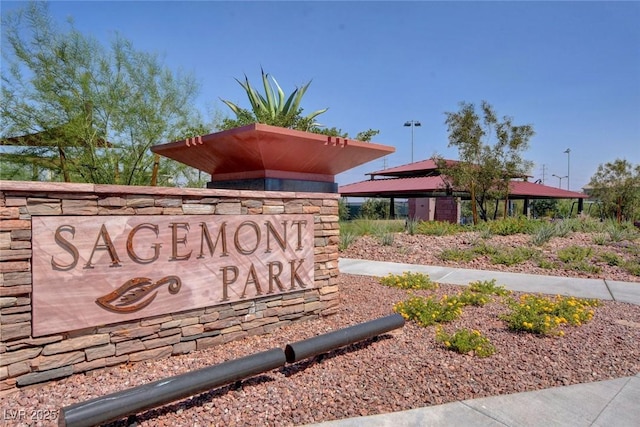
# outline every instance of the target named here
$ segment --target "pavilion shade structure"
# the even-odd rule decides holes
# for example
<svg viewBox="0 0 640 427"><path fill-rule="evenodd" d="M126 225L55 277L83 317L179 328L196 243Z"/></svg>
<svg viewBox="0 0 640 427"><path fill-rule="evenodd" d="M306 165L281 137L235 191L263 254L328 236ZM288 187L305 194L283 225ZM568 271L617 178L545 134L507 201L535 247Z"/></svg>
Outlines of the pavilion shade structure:
<svg viewBox="0 0 640 427"><path fill-rule="evenodd" d="M339 187L340 194L345 197L391 198L436 197L454 196L469 200L468 192L456 190L447 190L446 178L439 173L436 163L429 159L370 173L371 179L351 184L344 185ZM518 179L510 180L509 199L585 199L590 198L587 194L571 191ZM458 162L454 160L445 160L451 163Z"/></svg>

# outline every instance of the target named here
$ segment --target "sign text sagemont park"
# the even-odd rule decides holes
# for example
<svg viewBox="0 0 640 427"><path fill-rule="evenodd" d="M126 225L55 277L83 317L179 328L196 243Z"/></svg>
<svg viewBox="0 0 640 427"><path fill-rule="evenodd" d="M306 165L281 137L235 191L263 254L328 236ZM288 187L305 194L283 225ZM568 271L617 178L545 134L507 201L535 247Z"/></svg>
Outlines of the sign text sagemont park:
<svg viewBox="0 0 640 427"><path fill-rule="evenodd" d="M33 337L97 326L297 291L314 288L314 215L278 215L246 215L226 216L214 215L82 217L78 216L36 216L32 217L33 247Z"/></svg>

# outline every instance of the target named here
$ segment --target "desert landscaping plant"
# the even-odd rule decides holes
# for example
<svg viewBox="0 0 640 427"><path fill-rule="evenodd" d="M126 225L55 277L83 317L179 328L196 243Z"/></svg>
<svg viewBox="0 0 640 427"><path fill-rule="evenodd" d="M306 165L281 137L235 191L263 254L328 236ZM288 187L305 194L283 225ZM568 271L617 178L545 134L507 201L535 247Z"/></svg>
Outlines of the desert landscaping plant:
<svg viewBox="0 0 640 427"><path fill-rule="evenodd" d="M405 319L414 321L419 325L424 327L436 324L437 323L450 322L458 318L462 313L463 304L459 300L454 297L448 297L445 295L438 301L433 297L423 297L415 296L394 305L394 311L402 315Z"/></svg>
<svg viewBox="0 0 640 427"><path fill-rule="evenodd" d="M357 237L353 232L346 231L340 233L340 237L339 250L343 250L348 249L349 245L353 243Z"/></svg>
<svg viewBox="0 0 640 427"><path fill-rule="evenodd" d="M439 255L439 258L444 261L462 261L467 262L472 260L478 256L473 250L466 249L450 248L444 248Z"/></svg>
<svg viewBox="0 0 640 427"><path fill-rule="evenodd" d="M565 263L573 263L580 262L585 260L593 254L591 248L578 246L573 245L563 249L558 250L557 255L560 260Z"/></svg>
<svg viewBox="0 0 640 427"><path fill-rule="evenodd" d="M640 261L627 261L622 264L622 268L626 271L635 276L636 276L640 277Z"/></svg>
<svg viewBox="0 0 640 427"><path fill-rule="evenodd" d="M221 100L236 114L236 119L224 119L222 126L223 130L254 123L260 123L306 131L317 125L315 118L327 111L327 108L315 111L302 117L301 101L311 82L307 83L296 89L287 97L274 77L261 70L262 81L265 93L261 94L251 85L247 76L245 75L244 81L236 80L244 90L251 106L251 110L244 109L228 100ZM276 89L271 86L270 77Z"/></svg>
<svg viewBox="0 0 640 427"><path fill-rule="evenodd" d="M344 252L359 251L360 243L350 246L362 236L369 235L375 237L376 242L365 239L368 254L373 246L390 248L380 255L386 260L402 262L412 258L412 263L431 264L443 261L447 265L457 264L461 266L473 264L472 269L482 265L490 269L492 265L500 265L509 270L518 265L566 272L573 276L583 274L591 276L597 275L612 278L611 274L626 274L640 277L640 232L631 223L595 220L587 215L569 219L549 221L545 220L531 220L528 226L518 226L524 219L519 219L503 229L518 229L531 230L527 238L530 245L523 241L523 233L515 234L512 242L510 235L502 236L489 231L489 223L482 223L476 226L464 226L446 223L420 222L416 224L416 234L412 235L407 227L409 221L360 219L341 222L341 233L352 232L356 237L348 238L349 246L342 244L339 249ZM415 257L414 247L429 243L431 235L436 235L435 243L429 250L430 258L423 260ZM386 241L381 240L384 233L393 233L393 242L390 236L385 237ZM438 244L442 241L455 242L447 244ZM420 233L420 226L426 234ZM601 256L604 251L610 255ZM620 259L615 259L614 254Z"/></svg>
<svg viewBox="0 0 640 427"><path fill-rule="evenodd" d="M492 345L489 339L482 335L480 331L476 330L462 329L457 330L452 334L447 334L440 326L436 331L436 341L440 343L446 348L462 354L471 354L482 358L490 356L496 352L496 348Z"/></svg>
<svg viewBox="0 0 640 427"><path fill-rule="evenodd" d="M497 285L495 279L490 280L478 281L469 283L469 290L475 292L490 295L505 296L510 294L511 292L501 285Z"/></svg>
<svg viewBox="0 0 640 427"><path fill-rule="evenodd" d="M390 246L393 244L394 240L394 233L385 232L378 235L378 236L380 243L384 246Z"/></svg>
<svg viewBox="0 0 640 427"><path fill-rule="evenodd" d="M419 221L415 219L409 218L408 220L407 218L405 225L406 231L409 235L413 235L417 233L417 228Z"/></svg>
<svg viewBox="0 0 640 427"><path fill-rule="evenodd" d="M526 247L518 247L514 248L508 248L499 250L495 253L490 256L491 262L494 264L501 264L509 266L519 264L523 262L534 258L538 255L538 251L532 248Z"/></svg>
<svg viewBox="0 0 640 427"><path fill-rule="evenodd" d="M599 305L599 301L592 299L583 299L559 296L552 297L539 295L523 294L519 300L511 300L508 304L510 312L500 317L507 323L509 330L528 332L543 335L554 335L563 336L565 332L558 327L564 324L579 326L591 320L594 314L594 308Z"/></svg>
<svg viewBox="0 0 640 427"><path fill-rule="evenodd" d="M537 246L541 246L550 241L552 238L556 236L556 226L552 223L543 223L532 232L531 243Z"/></svg>
<svg viewBox="0 0 640 427"><path fill-rule="evenodd" d="M535 226L536 222L535 220L529 220L521 215L517 217L509 217L502 219L493 221L489 221L485 224L493 234L504 236L518 234L526 234L532 231Z"/></svg>
<svg viewBox="0 0 640 427"><path fill-rule="evenodd" d="M439 236L455 234L464 230L464 228L459 225L448 222L442 221L420 221L417 226L417 233L427 235Z"/></svg>
<svg viewBox="0 0 640 427"><path fill-rule="evenodd" d="M432 290L437 288L438 284L432 281L427 274L410 272L411 271L406 271L401 275L390 274L380 279L381 284L386 286L400 288L400 289L423 290Z"/></svg>

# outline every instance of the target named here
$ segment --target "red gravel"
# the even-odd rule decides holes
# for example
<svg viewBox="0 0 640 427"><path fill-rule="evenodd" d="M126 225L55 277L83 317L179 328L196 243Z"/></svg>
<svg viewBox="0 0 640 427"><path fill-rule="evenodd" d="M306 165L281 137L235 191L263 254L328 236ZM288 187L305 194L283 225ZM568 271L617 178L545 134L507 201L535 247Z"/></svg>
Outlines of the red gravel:
<svg viewBox="0 0 640 427"><path fill-rule="evenodd" d="M446 350L435 342L434 327L423 328L409 322L403 328L373 339L352 345L257 376L250 379L139 414L137 420L140 426L253 426L260 425L289 426L403 410L460 400L617 378L637 374L640 370L640 306L608 301L596 308L594 319L580 327L566 327L564 337L541 337L508 331L498 315L506 310L498 300L484 307L466 307L461 318L444 326L450 332L461 327L479 329L497 348L497 354L483 359ZM393 304L407 298L409 292L381 286L375 278L342 274L340 278L342 304L336 315L283 328L272 335L251 337L221 346L156 361L148 361L95 371L20 390L0 398L1 410L55 410L68 405L181 373L273 348L284 348L286 344L391 314ZM418 291L419 294L453 294L459 287L443 285L436 291ZM415 240L415 248L434 247L430 242Z"/></svg>
<svg viewBox="0 0 640 427"><path fill-rule="evenodd" d="M610 255L614 254L624 261L640 262L640 241L609 242L604 245L593 244L594 233L572 233L565 238L555 237L539 248L531 243L531 236L522 234L507 236L494 236L488 239L483 239L478 232L467 232L453 235L441 236L409 235L405 233L395 233L392 245L380 245L380 239L373 236L360 237L345 250L340 253L340 257L416 264L446 266L556 276L594 278L640 283L640 276L635 276L620 266L612 266L602 260L601 254ZM589 264L601 268L601 273L591 273L569 268L541 268L535 261L528 261L511 266L491 263L489 256L481 256L468 263L444 261L439 257L444 249L469 249L481 243L506 250L518 247L527 247L539 251L541 258L550 263L563 264L557 256L558 250L574 246L591 248L591 255L588 260Z"/></svg>

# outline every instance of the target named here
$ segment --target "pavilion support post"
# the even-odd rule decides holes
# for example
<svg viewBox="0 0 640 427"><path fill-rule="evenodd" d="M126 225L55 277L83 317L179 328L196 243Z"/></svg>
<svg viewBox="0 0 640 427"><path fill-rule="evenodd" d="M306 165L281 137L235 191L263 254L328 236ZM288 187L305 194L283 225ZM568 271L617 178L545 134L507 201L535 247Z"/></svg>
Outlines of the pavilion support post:
<svg viewBox="0 0 640 427"><path fill-rule="evenodd" d="M394 219L396 218L395 213L395 200L392 196L390 199L390 219Z"/></svg>

